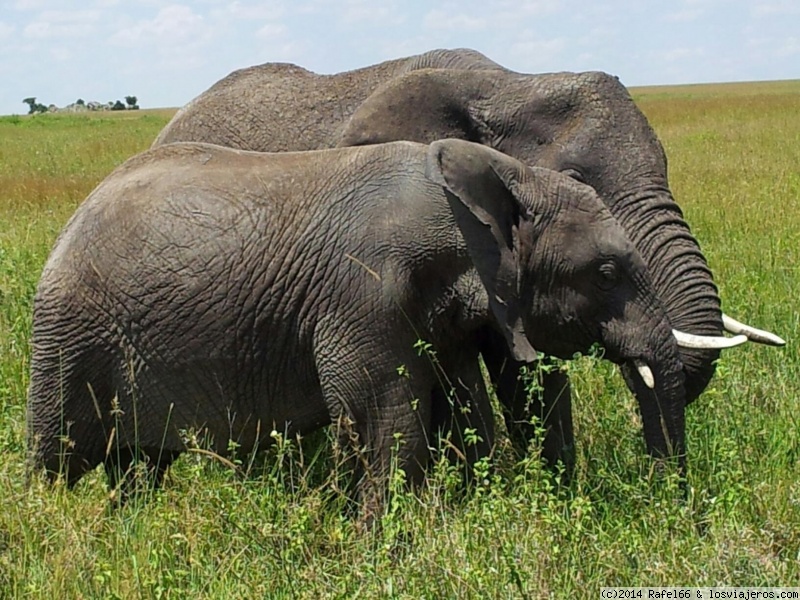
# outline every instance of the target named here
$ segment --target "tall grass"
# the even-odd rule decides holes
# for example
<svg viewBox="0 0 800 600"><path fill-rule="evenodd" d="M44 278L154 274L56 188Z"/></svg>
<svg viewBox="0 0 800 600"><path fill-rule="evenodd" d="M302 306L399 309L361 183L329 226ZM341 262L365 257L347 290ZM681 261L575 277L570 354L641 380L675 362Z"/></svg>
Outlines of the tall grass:
<svg viewBox="0 0 800 600"><path fill-rule="evenodd" d="M575 485L566 490L532 458L515 464L501 438L494 468L465 495L448 465L438 465L425 489L409 494L396 485L381 532L361 535L342 511L342 498L330 485L331 458L324 444L284 440L243 477L201 454L184 455L173 467L161 491L116 511L109 510L102 473L92 473L71 492L36 481L25 487L24 415L32 299L39 273L57 233L77 205L114 166L146 147L169 118L163 114L0 118L0 550L0 598L303 598L336 597L438 598L595 597L602 585L774 585L800 582L800 396L798 251L800 247L800 81L770 84L634 89L634 96L658 132L669 155L671 185L707 255L728 313L783 335L790 343L784 350L752 346L727 351L707 392L687 411L690 463L688 500L680 503L674 479L654 477L644 451L635 403L614 369L587 358L566 365L573 375L578 459Z"/></svg>

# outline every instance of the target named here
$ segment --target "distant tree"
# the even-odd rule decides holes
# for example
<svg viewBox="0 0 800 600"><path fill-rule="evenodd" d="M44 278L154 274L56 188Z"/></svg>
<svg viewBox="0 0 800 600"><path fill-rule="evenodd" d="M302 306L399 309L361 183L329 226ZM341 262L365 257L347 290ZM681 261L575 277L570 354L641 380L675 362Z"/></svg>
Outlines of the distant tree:
<svg viewBox="0 0 800 600"><path fill-rule="evenodd" d="M121 101L117 100L111 105L111 110L116 111L121 110L125 110L125 106Z"/></svg>
<svg viewBox="0 0 800 600"><path fill-rule="evenodd" d="M30 98L25 98L22 102L29 105L29 110L28 114L44 113L48 111L48 107L42 104L36 102L36 97L28 97Z"/></svg>
<svg viewBox="0 0 800 600"><path fill-rule="evenodd" d="M137 103L137 97L135 96L125 96L125 100L128 106L127 107L128 110L135 110L139 109L139 107Z"/></svg>
<svg viewBox="0 0 800 600"><path fill-rule="evenodd" d="M85 102L82 98L78 98L80 99L76 100L75 104L79 106L85 106Z"/></svg>

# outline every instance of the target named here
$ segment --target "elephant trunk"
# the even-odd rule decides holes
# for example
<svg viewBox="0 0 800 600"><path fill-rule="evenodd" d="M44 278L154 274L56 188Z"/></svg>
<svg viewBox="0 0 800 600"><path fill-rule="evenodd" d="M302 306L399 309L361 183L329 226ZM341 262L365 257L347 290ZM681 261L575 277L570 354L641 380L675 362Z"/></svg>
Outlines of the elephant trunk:
<svg viewBox="0 0 800 600"><path fill-rule="evenodd" d="M722 335L723 327L719 295L710 270L697 242L684 219L680 209L666 189L660 188L655 191L635 194L610 204L610 208L625 229L648 266L651 279L672 327L685 332L701 335ZM686 402L690 403L704 390L715 371L715 361L719 356L719 350L679 348L680 360L684 369ZM638 387L632 391L640 397ZM641 382L637 376L634 381Z"/></svg>
<svg viewBox="0 0 800 600"><path fill-rule="evenodd" d="M679 357L679 349L666 320L662 319L652 330L651 340L658 340L650 355L642 359L625 362L622 368L624 377L637 398L642 418L645 441L648 453L657 458L677 456L682 469L685 464L685 420L684 413L686 402L684 369ZM640 375L642 362L647 364L652 374L652 382L647 381Z"/></svg>

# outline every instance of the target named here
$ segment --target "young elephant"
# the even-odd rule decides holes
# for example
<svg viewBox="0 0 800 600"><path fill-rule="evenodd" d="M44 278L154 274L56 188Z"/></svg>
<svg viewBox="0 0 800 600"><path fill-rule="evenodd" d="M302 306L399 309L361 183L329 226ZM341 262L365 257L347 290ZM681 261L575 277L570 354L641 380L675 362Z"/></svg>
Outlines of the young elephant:
<svg viewBox="0 0 800 600"><path fill-rule="evenodd" d="M360 454L355 482L367 516L380 507L393 452L412 483L420 480L429 454L433 391L445 380L453 388L456 427L474 427L483 433L473 452L484 455L492 445L492 415L479 367L476 332L490 325L502 333L512 355L519 361L532 361L536 349L565 358L601 342L610 360L633 365L654 383L658 399L641 403L646 435L651 446L680 452L685 434L683 373L675 338L639 255L593 190L558 173L525 165L488 147L457 140L441 140L428 146L409 142L302 153L262 154L197 143L168 144L133 158L110 175L85 201L62 232L44 268L34 304L32 369L28 404L30 452L34 464L73 483L101 462L114 478L134 455L145 455L158 476L184 448L181 431L205 431L217 452L225 453L232 438L244 452L266 442L271 430L306 433L333 422Z"/></svg>

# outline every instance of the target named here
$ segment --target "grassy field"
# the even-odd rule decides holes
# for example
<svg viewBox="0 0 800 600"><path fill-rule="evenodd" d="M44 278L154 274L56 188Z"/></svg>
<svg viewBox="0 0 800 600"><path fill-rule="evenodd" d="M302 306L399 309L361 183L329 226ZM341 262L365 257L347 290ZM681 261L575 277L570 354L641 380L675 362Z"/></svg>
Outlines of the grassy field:
<svg viewBox="0 0 800 600"><path fill-rule="evenodd" d="M460 491L447 467L437 467L427 488L416 495L396 490L379 534L359 535L353 522L341 514L342 497L329 486L331 463L323 435L299 448L288 442L255 461L244 478L204 455L185 455L172 469L161 492L116 511L110 510L100 471L84 478L74 491L24 481L24 428L32 296L42 266L57 233L78 204L113 167L148 145L169 118L169 111L74 116L0 117L0 533L0 598L597 598L600 586L724 585L797 585L800 580L800 363L798 355L800 279L800 82L634 89L633 94L664 142L670 161L671 185L708 257L728 313L774 331L790 341L785 349L748 346L726 352L709 390L687 411L690 463L688 501L680 502L674 479L653 478L643 447L635 404L615 369L587 358L572 363L579 456L576 483L562 490L535 458L515 464L501 442L495 467L469 495Z"/></svg>

